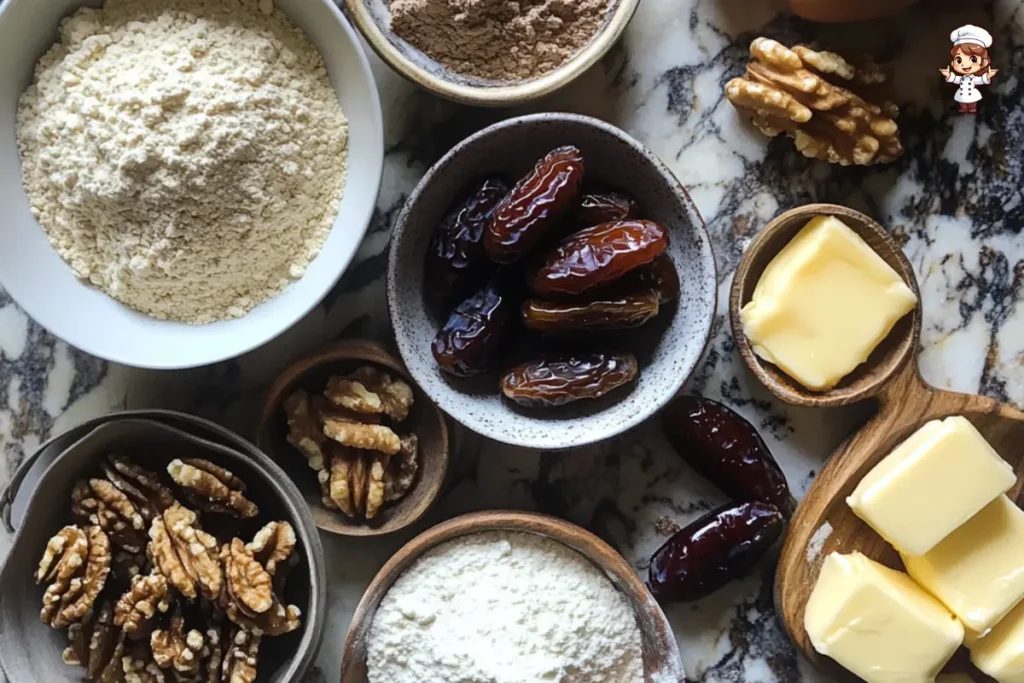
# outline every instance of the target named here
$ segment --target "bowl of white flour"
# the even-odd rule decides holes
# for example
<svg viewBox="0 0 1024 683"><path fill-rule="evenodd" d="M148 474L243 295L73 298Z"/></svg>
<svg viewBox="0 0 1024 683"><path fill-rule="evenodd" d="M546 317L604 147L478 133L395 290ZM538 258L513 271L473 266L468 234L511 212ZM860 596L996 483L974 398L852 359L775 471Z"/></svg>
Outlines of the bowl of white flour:
<svg viewBox="0 0 1024 683"><path fill-rule="evenodd" d="M390 559L370 584L355 612L345 644L341 683L460 683L482 681L490 683L531 683L538 680L565 683L682 683L685 679L676 642L665 616L633 569L616 551L588 531L557 518L527 512L493 511L464 515L434 527L409 542Z"/></svg>
<svg viewBox="0 0 1024 683"><path fill-rule="evenodd" d="M271 340L297 322L322 300L352 261L372 217L383 165L383 137L380 105L372 73L354 32L331 0L7 0L0 4L0 202L0 284L33 319L66 342L99 357L133 366L166 369L200 366L236 356Z"/></svg>

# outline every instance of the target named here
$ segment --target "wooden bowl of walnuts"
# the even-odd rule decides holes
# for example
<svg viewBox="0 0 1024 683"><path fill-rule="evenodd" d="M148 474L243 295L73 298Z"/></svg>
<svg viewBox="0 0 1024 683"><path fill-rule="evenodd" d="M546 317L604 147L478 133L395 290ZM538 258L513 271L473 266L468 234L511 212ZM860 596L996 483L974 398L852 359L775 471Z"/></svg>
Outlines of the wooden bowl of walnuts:
<svg viewBox="0 0 1024 683"><path fill-rule="evenodd" d="M268 392L261 413L257 444L287 472L304 496L318 528L346 536L372 536L394 532L418 521L438 498L448 469L448 431L443 413L410 380L403 365L373 341L345 339L295 362L278 377Z"/></svg>

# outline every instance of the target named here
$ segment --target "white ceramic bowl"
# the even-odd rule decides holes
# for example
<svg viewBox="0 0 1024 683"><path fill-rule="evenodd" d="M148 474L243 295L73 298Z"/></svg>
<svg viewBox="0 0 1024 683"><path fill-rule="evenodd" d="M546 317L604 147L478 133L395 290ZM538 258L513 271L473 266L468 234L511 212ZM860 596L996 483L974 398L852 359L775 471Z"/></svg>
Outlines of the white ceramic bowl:
<svg viewBox="0 0 1024 683"><path fill-rule="evenodd" d="M379 99L373 77L354 31L331 0L275 0L275 4L305 31L324 56L330 78L349 122L348 175L339 214L319 256L311 263L304 277L242 318L199 326L153 319L126 307L77 279L53 249L31 213L22 185L16 139L16 115L18 98L31 81L36 61L55 42L58 22L80 6L99 4L82 0L4 0L0 5L0 207L4 207L0 228L0 284L31 317L56 336L93 355L132 366L165 369L201 366L238 355L272 340L307 314L334 286L354 256L372 216L383 167L383 130Z"/></svg>

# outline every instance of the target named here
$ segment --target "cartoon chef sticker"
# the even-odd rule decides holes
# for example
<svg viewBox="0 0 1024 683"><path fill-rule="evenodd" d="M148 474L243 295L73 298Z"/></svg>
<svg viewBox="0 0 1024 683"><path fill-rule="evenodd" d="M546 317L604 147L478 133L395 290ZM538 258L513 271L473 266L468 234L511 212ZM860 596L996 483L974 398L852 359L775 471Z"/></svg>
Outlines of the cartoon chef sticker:
<svg viewBox="0 0 1024 683"><path fill-rule="evenodd" d="M973 25L964 25L952 32L950 38L952 42L950 67L939 70L948 83L955 83L959 86L954 98L958 104L960 113L976 113L978 101L982 98L977 86L989 84L998 71L990 67L991 61L987 50L992 44L992 37L988 31Z"/></svg>

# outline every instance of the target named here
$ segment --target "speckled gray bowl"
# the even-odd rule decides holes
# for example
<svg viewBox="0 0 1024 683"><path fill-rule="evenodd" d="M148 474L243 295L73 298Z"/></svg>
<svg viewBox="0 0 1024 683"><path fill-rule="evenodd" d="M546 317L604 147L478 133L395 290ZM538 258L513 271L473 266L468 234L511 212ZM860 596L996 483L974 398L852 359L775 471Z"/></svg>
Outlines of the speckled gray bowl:
<svg viewBox="0 0 1024 683"><path fill-rule="evenodd" d="M710 334L717 296L715 264L704 224L690 197L671 172L653 153L622 131L597 119L566 113L546 113L510 119L487 128L461 142L428 171L409 198L395 225L388 262L388 304L399 351L413 378L441 409L470 429L498 441L529 448L550 450L576 447L610 438L635 426L656 412L678 391L699 361ZM582 401L554 410L524 410L503 399L498 389L499 372L465 380L448 377L437 368L430 350L431 341L447 316L424 298L424 257L431 234L450 203L476 178L497 172L513 180L525 174L542 155L565 143L580 147L586 162L585 182L616 186L636 196L646 217L669 227L670 239L669 253L681 277L681 301L666 306L656 320L617 339L637 355L641 368L639 379L631 389L620 389L597 401ZM510 349L510 363L516 350Z"/></svg>

